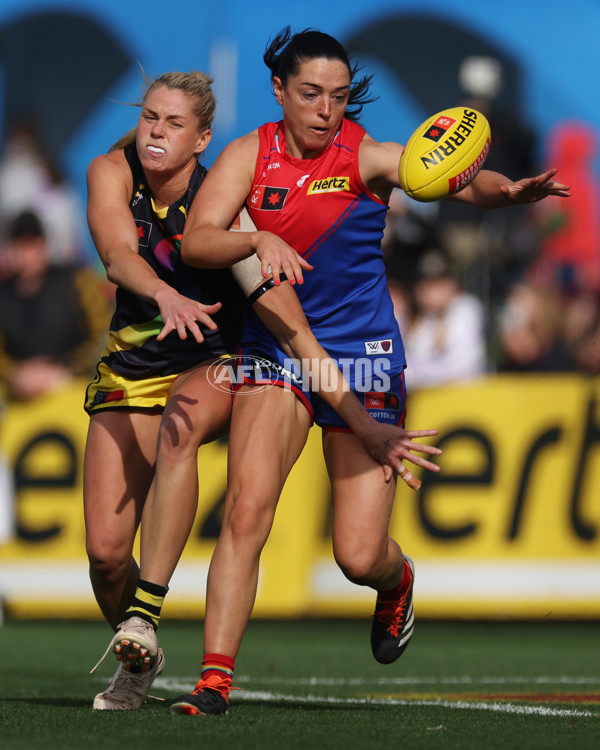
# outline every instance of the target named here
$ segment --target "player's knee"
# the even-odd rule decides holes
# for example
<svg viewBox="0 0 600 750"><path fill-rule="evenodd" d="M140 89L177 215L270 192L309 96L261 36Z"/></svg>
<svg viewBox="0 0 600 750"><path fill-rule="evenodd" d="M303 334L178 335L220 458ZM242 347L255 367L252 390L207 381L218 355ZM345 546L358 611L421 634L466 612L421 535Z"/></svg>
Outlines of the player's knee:
<svg viewBox="0 0 600 750"><path fill-rule="evenodd" d="M270 505L266 503L256 494L248 493L237 497L226 504L226 511L223 521L222 534L227 534L234 544L246 544L261 549L268 537L273 521L274 511Z"/></svg>
<svg viewBox="0 0 600 750"><path fill-rule="evenodd" d="M162 456L168 459L176 460L186 453L195 454L201 444L212 440L218 437L226 431L226 420L221 413L214 414L208 410L199 408L196 402L191 406L186 403L181 403L174 400L174 403L170 403L162 418L158 439L158 449Z"/></svg>
<svg viewBox="0 0 600 750"><path fill-rule="evenodd" d="M357 549L351 549L347 548L334 550L336 562L347 579L354 583L361 585L367 585L380 577L382 572L381 565L381 556L375 552L365 548Z"/></svg>
<svg viewBox="0 0 600 750"><path fill-rule="evenodd" d="M191 414L183 410L179 410L176 412L169 412L164 415L159 432L158 441L158 450L165 457L172 456L176 458L184 452L191 450L197 451L200 443L200 439L199 435L200 431Z"/></svg>
<svg viewBox="0 0 600 750"><path fill-rule="evenodd" d="M131 561L131 550L127 550L111 546L99 541L89 540L86 545L87 555L91 570L95 575L100 577L110 583L111 582L120 580L130 567Z"/></svg>

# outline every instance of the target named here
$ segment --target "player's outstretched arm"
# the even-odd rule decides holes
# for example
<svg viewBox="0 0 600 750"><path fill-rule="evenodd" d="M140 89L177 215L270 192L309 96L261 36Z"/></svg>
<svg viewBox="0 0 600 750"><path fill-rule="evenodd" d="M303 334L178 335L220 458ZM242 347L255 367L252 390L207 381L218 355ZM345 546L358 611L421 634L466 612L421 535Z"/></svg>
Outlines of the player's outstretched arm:
<svg viewBox="0 0 600 750"><path fill-rule="evenodd" d="M557 174L557 169L553 168L537 176L523 179L515 182L500 173L488 170L481 170L470 184L458 193L448 196L450 200L462 201L483 208L499 208L519 204L535 203L550 196L554 196L566 198L570 196L570 186L558 182L551 179Z"/></svg>

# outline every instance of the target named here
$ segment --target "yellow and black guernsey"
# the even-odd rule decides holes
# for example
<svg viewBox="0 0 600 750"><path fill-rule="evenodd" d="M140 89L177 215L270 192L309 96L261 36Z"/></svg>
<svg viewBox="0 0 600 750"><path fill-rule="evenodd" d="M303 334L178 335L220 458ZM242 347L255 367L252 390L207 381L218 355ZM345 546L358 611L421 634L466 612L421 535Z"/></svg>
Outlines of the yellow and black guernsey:
<svg viewBox="0 0 600 750"><path fill-rule="evenodd" d="M125 148L125 155L132 172L134 186L130 206L137 228L139 239L139 253L163 280L183 295L205 304L222 303L222 308L212 318L218 326L217 330L202 329L204 342L199 345L191 334L182 340L175 330L160 342L156 337L164 326L157 306L120 287L116 291L116 308L111 321L108 340L100 361L99 374L107 368L124 380L135 381L176 375L204 361L234 352L241 332L245 298L228 269L198 269L184 264L181 259L180 245L188 209L208 170L198 162L184 195L164 210L157 210L134 144ZM92 409L106 407L112 398L98 383L92 398L85 406ZM122 407L127 405L121 401L118 405Z"/></svg>

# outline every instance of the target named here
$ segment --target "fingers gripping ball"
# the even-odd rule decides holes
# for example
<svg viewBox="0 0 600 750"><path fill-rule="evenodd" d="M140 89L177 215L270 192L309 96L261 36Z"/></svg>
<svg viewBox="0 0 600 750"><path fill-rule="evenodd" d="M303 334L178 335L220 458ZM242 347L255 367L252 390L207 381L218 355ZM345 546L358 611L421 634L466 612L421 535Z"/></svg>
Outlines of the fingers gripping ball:
<svg viewBox="0 0 600 750"><path fill-rule="evenodd" d="M438 113L430 117L416 129L406 145L399 164L399 178L402 189L412 198L422 202L435 201L459 191L471 182L483 165L490 147L491 133L488 121L480 112L466 107L454 107Z"/></svg>

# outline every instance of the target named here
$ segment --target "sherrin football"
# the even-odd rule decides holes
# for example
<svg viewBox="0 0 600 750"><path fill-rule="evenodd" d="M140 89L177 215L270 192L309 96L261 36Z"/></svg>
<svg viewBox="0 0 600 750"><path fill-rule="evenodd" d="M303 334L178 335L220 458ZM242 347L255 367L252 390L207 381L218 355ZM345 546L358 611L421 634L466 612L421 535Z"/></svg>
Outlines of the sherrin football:
<svg viewBox="0 0 600 750"><path fill-rule="evenodd" d="M482 113L467 107L454 107L442 111L430 117L418 127L407 142L399 164L399 178L402 189L413 199L424 202L439 200L462 189L471 182L483 165L490 147L491 135L489 123Z"/></svg>

